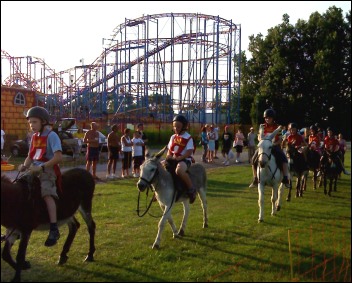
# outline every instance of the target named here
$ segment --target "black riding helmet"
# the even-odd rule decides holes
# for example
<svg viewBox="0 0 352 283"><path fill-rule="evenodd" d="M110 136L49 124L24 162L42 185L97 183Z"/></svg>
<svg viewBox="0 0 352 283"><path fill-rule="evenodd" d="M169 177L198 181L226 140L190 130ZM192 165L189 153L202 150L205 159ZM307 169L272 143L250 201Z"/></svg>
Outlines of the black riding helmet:
<svg viewBox="0 0 352 283"><path fill-rule="evenodd" d="M317 126L315 125L311 125L310 128L312 130L315 132L319 131L318 130Z"/></svg>
<svg viewBox="0 0 352 283"><path fill-rule="evenodd" d="M183 130L186 130L188 125L188 120L182 115L179 114L177 115L173 118L173 122L177 121L182 123L183 127L182 131Z"/></svg>
<svg viewBox="0 0 352 283"><path fill-rule="evenodd" d="M263 116L264 118L268 117L275 118L276 114L276 112L272 109L266 109L264 112Z"/></svg>
<svg viewBox="0 0 352 283"><path fill-rule="evenodd" d="M38 118L42 120L44 126L49 124L50 116L48 112L45 108L38 106L36 106L29 109L26 115L27 120L32 117Z"/></svg>
<svg viewBox="0 0 352 283"><path fill-rule="evenodd" d="M297 124L293 122L294 123L290 123L289 126L289 128L292 129L293 128L298 129L298 125Z"/></svg>

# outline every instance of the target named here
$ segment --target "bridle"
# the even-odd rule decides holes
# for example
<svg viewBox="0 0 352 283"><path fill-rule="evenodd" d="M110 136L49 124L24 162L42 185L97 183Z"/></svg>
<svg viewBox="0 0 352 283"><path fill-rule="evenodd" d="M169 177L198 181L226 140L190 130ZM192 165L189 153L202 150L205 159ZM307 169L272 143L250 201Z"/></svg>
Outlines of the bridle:
<svg viewBox="0 0 352 283"><path fill-rule="evenodd" d="M150 202L145 211L141 215L140 212L139 207L141 191L139 191L137 205L137 214L139 217L143 217L149 210L154 200L153 200L155 196L155 191L152 185L159 174L159 170L157 165L156 168L156 169L152 177L148 180L145 178L140 176L139 179L140 180L141 180L147 184L147 187L146 196L148 196L149 190L149 189L154 193L152 198L151 198ZM171 203L171 204L168 209L163 215L167 213L171 208L173 204L173 200ZM172 200L175 198L176 193L176 189L175 188L174 193ZM156 218L161 216L154 216L150 214L151 216Z"/></svg>
<svg viewBox="0 0 352 283"><path fill-rule="evenodd" d="M152 177L148 180L140 175L139 180L141 180L147 184L147 188L146 195L147 197L149 193L149 189L154 193L145 211L141 214L140 215L140 211L139 207L140 201L141 191L139 191L137 203L137 214L139 217L143 217L149 210L153 202L153 201L155 194L155 190L154 190L152 185L159 172L158 168L156 166L156 169Z"/></svg>
<svg viewBox="0 0 352 283"><path fill-rule="evenodd" d="M272 175L271 180L273 180L275 176L275 174L278 169L277 164L275 169L273 173L269 164L269 162L268 163L267 161L267 166L269 170ZM272 153L270 150L270 154L268 154L265 152L258 153L258 160L261 155L267 156L268 160L269 161L271 160ZM272 140L270 139L262 139L265 140L270 141L272 145ZM260 173L259 175L259 182L260 180Z"/></svg>

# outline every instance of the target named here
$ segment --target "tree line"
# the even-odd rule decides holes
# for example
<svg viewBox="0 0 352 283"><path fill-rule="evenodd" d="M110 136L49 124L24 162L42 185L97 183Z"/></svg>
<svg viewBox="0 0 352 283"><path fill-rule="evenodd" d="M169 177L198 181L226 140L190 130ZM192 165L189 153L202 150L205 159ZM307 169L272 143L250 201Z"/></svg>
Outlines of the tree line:
<svg viewBox="0 0 352 283"><path fill-rule="evenodd" d="M343 133L346 138L350 139L351 119L351 11L343 15L342 9L332 6L323 14L316 12L311 14L308 21L300 19L294 26L290 23L288 14L283 15L282 23L268 30L266 38L261 34L251 35L248 49L252 57L247 59L245 52L241 52L241 76L240 123L257 125L263 121L263 113L265 109L272 107L277 113L279 124L286 125L291 122L296 122L301 128L317 123L323 127L332 126L338 131ZM234 99L234 110L238 100Z"/></svg>

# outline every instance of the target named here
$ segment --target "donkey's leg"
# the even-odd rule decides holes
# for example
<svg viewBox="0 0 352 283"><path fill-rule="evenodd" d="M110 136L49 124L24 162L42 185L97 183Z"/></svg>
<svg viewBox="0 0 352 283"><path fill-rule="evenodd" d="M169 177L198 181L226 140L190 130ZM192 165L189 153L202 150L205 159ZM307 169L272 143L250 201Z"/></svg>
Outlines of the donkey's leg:
<svg viewBox="0 0 352 283"><path fill-rule="evenodd" d="M183 206L183 210L184 212L183 217L180 228L178 232L179 237L180 236L184 236L185 235L185 231L189 215L190 209L190 205L188 199L187 200L182 202Z"/></svg>
<svg viewBox="0 0 352 283"><path fill-rule="evenodd" d="M85 259L85 261L91 262L94 261L94 253L96 249L95 246L95 237L96 225L92 217L91 210L91 206L87 207L80 206L79 208L79 212L80 212L87 226L89 234L89 250L88 254Z"/></svg>
<svg viewBox="0 0 352 283"><path fill-rule="evenodd" d="M324 187L324 193L326 196L327 192L327 188L326 190L327 184L327 178L325 172L324 174L324 181L323 179Z"/></svg>
<svg viewBox="0 0 352 283"><path fill-rule="evenodd" d="M27 269L25 258L28 245L29 239L31 235L32 231L31 230L29 231L22 231L21 233L21 237L17 254L16 259L16 270L15 275L12 281L15 282L20 282L21 280L21 273L22 269Z"/></svg>
<svg viewBox="0 0 352 283"><path fill-rule="evenodd" d="M162 205L162 208L164 213L160 220L158 224L158 230L157 235L154 242L152 246L153 249L157 249L160 247L161 235L165 227L165 225L171 215L172 207L170 207Z"/></svg>
<svg viewBox="0 0 352 283"><path fill-rule="evenodd" d="M67 253L69 252L71 246L77 232L80 226L80 224L74 216L73 216L68 220L67 224L69 229L69 233L65 242L61 253L59 259L57 263L58 265L62 265L66 263L68 259Z"/></svg>
<svg viewBox="0 0 352 283"><path fill-rule="evenodd" d="M13 245L20 235L19 231L12 228L6 230L6 234L5 238L6 238L5 244L2 253L2 259L6 262L14 269L16 269L16 263L13 259L11 253L11 249ZM29 262L27 262L28 266L30 267Z"/></svg>
<svg viewBox="0 0 352 283"><path fill-rule="evenodd" d="M278 189L278 197L276 203L276 211L280 211L281 207L281 204L284 190L283 185L281 182Z"/></svg>
<svg viewBox="0 0 352 283"><path fill-rule="evenodd" d="M203 211L203 228L207 228L208 226L208 219L207 208L206 193L206 189L203 187L201 187L198 192L199 197L200 197L202 209Z"/></svg>
<svg viewBox="0 0 352 283"><path fill-rule="evenodd" d="M272 205L272 210L271 214L273 217L276 213L276 204L278 197L278 184L273 184L272 191L271 201Z"/></svg>
<svg viewBox="0 0 352 283"><path fill-rule="evenodd" d="M173 219L172 215L170 215L169 219L168 217L168 222L172 230L173 234L173 238L177 238L178 237L177 228Z"/></svg>
<svg viewBox="0 0 352 283"><path fill-rule="evenodd" d="M265 185L260 182L258 185L258 191L259 199L258 197L259 214L258 222L263 222L264 220L263 215L264 217L264 189Z"/></svg>

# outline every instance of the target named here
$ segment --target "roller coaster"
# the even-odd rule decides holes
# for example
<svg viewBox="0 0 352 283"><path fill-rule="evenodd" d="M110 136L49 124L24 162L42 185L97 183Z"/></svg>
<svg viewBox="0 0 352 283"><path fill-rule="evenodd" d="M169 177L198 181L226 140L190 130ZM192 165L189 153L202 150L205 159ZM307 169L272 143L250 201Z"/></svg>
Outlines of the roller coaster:
<svg viewBox="0 0 352 283"><path fill-rule="evenodd" d="M84 65L84 59L81 60L81 65L57 72L42 59L33 56L13 57L5 51L1 50L1 79L2 85L18 84L38 92L38 99L44 99L45 106L53 116L75 117L79 119L94 119L109 116L114 118L129 115L137 119L144 117L152 117L164 122L170 121L175 113L183 113L190 121L197 122L229 123L238 122L240 102L241 26L220 17L195 13L165 13L143 16L132 20L128 19L114 29L109 39L102 38L102 53L89 65Z"/></svg>

